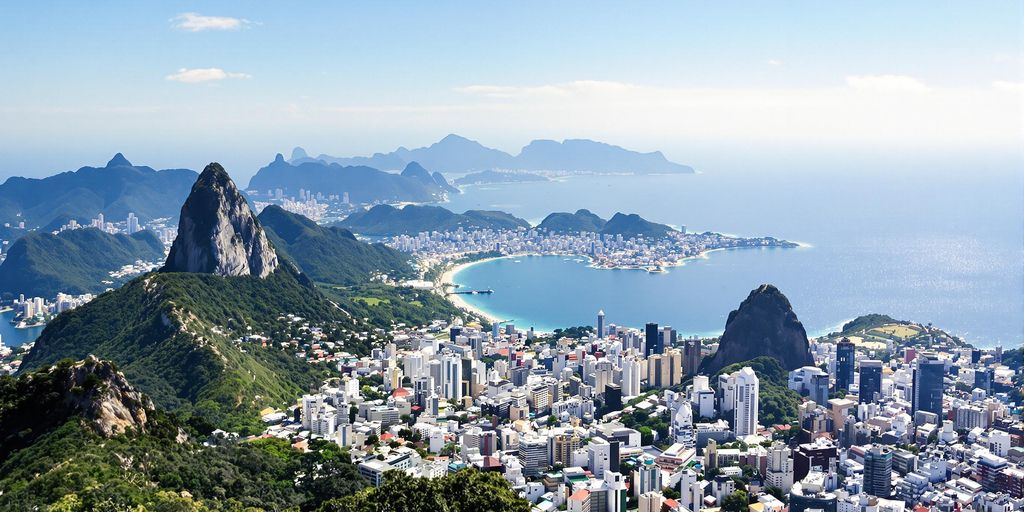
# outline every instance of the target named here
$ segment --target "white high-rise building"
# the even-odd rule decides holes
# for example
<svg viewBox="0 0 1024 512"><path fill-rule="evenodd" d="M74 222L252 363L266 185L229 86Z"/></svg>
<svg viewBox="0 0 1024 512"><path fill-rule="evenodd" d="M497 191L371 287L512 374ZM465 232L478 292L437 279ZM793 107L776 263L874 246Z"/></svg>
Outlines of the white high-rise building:
<svg viewBox="0 0 1024 512"><path fill-rule="evenodd" d="M129 213L127 219L126 224L127 234L131 235L139 231L140 231L139 221L134 213Z"/></svg>
<svg viewBox="0 0 1024 512"><path fill-rule="evenodd" d="M733 393L734 430L736 437L741 437L756 434L758 422L759 379L750 367L746 367L728 376L728 380L731 385Z"/></svg>
<svg viewBox="0 0 1024 512"><path fill-rule="evenodd" d="M772 486L779 487L783 492L788 493L792 487L794 478L794 472L792 455L792 451L788 446L781 442L774 442L768 451L768 454L765 480L767 485Z"/></svg>
<svg viewBox="0 0 1024 512"><path fill-rule="evenodd" d="M403 365L406 377L407 376L413 381L422 376L424 372L423 354L418 351L406 354L403 361Z"/></svg>
<svg viewBox="0 0 1024 512"><path fill-rule="evenodd" d="M639 396L641 392L641 386L642 364L640 360L633 356L627 356L623 361L622 365L621 380L621 388L623 397L632 397Z"/></svg>
<svg viewBox="0 0 1024 512"><path fill-rule="evenodd" d="M462 364L461 357L455 354L449 354L442 357L441 362L441 366L442 376L441 380L442 390L442 395L447 399L459 402L462 398Z"/></svg>

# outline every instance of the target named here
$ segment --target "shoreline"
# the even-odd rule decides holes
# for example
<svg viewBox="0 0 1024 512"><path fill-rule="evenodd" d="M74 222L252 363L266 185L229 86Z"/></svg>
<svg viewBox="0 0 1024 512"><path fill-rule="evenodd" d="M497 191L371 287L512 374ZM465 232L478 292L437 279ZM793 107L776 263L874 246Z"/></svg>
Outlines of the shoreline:
<svg viewBox="0 0 1024 512"><path fill-rule="evenodd" d="M620 266L607 267L595 265L593 257L587 255L527 253L520 253L490 257L454 265L449 265L439 278L434 287L435 292L440 294L457 307L492 323L507 320L472 304L465 300L461 294L447 293L447 285L455 285L455 277L458 273L475 265L502 259L537 256L544 257L580 258L585 260L585 264L588 268L600 270L635 270L650 273L666 273L668 268L685 266L687 261L700 259L707 260L712 252L746 249L750 247L721 247L703 251L695 255L684 258L670 264L660 265L658 270L650 270L644 267ZM791 248L803 248L810 246L799 242L794 242L797 246ZM549 332L541 329L535 332Z"/></svg>

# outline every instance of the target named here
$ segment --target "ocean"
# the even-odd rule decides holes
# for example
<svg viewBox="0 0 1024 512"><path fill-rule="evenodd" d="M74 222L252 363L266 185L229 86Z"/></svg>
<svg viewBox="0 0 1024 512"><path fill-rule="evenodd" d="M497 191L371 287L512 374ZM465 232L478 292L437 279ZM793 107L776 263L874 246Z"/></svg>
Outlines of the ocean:
<svg viewBox="0 0 1024 512"><path fill-rule="evenodd" d="M1012 162L945 159L891 163L877 162L788 166L778 169L719 166L694 175L625 175L577 176L546 182L472 186L443 205L458 212L468 209L499 209L537 223L548 213L586 208L606 218L619 210L692 231L715 231L743 236L768 235L806 244L801 248L720 251L657 275L642 271L592 269L584 262L557 257L502 259L473 266L457 274L455 282L473 288L492 288L495 294L464 297L469 303L496 316L515 320L516 326L541 329L594 324L597 310L604 309L609 323L632 326L653 322L674 327L681 335L716 335L722 332L728 314L760 283L775 283L786 295L810 335L825 334L860 314L877 313L938 326L979 346L1020 346L1024 338L1024 186L1019 168Z"/></svg>

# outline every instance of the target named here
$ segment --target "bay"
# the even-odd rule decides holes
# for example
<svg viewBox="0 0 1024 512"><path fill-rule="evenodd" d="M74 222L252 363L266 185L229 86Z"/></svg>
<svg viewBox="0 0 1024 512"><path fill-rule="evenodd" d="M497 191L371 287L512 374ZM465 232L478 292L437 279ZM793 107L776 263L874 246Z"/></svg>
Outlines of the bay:
<svg viewBox="0 0 1024 512"><path fill-rule="evenodd" d="M537 223L549 212L587 208L607 218L616 211L635 212L653 221L688 227L689 231L715 231L747 236L770 235L807 244L806 248L739 250L713 253L663 274L589 268L586 263L551 257L504 259L477 264L457 274L454 281L470 288L493 288L495 294L464 297L470 304L504 318L515 319L517 326L547 330L574 325L594 325L597 309L605 309L608 322L638 327L649 321L672 325L682 334L721 334L728 313L759 283L773 283L785 293L810 334L821 334L863 313L884 313L902 319L935 324L980 346L1020 346L1024 337L1024 182L1016 162L967 158L912 161L848 162L828 170L807 164L768 171L723 165L696 175L576 176L553 181L468 187L444 205L453 210L500 209Z"/></svg>
<svg viewBox="0 0 1024 512"><path fill-rule="evenodd" d="M7 347L16 347L35 340L41 333L44 328L43 326L20 329L16 328L11 322L15 316L15 311L7 311L0 313L0 339Z"/></svg>

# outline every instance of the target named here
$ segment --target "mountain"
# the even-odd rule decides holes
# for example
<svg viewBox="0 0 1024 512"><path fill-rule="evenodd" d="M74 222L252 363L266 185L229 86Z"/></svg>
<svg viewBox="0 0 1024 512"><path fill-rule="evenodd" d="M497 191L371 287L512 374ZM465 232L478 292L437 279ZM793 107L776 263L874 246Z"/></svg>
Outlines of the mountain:
<svg viewBox="0 0 1024 512"><path fill-rule="evenodd" d="M113 364L89 357L77 363L66 362L31 373L16 382L8 380L0 382L0 442L0 460L5 459L11 452L28 445L37 438L55 429L71 418L77 418L97 434L106 437L131 430L144 431L154 407L150 400L130 385Z"/></svg>
<svg viewBox="0 0 1024 512"><path fill-rule="evenodd" d="M332 443L310 443L311 451L293 449L288 440L272 438L246 442L216 441L208 447L212 426L164 412L136 389L113 363L89 357L80 362L65 361L14 377L0 377L0 510L84 511L89 510L174 510L191 511L250 510L312 510L322 502L351 495L367 485L348 455Z"/></svg>
<svg viewBox="0 0 1024 512"><path fill-rule="evenodd" d="M164 270L168 272L188 272L211 273L222 276L243 276L250 275L265 278L278 268L277 256L246 201L223 168L218 163L211 163L202 171L180 211L178 234L170 250Z"/></svg>
<svg viewBox="0 0 1024 512"><path fill-rule="evenodd" d="M452 231L459 228L468 229L493 229L497 230L523 228L529 229L529 223L504 212L495 211L469 210L462 214L456 214L442 207L409 205L399 209L388 205L378 205L368 210L352 213L336 225L364 235L381 235L414 234L427 231Z"/></svg>
<svg viewBox="0 0 1024 512"><path fill-rule="evenodd" d="M196 178L196 171L184 169L155 170L146 166L134 166L119 152L103 167L83 167L76 171L62 173L42 179L18 177L10 177L0 187L0 225L6 222L16 225L21 220L30 228L48 225L56 218L73 218L84 223L102 213L108 221L119 221L127 218L128 213L135 213L142 223L157 218L176 216L179 205L189 193L189 188Z"/></svg>
<svg viewBox="0 0 1024 512"><path fill-rule="evenodd" d="M35 296L51 298L60 292L74 294L101 292L109 286L101 282L110 279L109 273L135 261L157 261L164 257L164 246L151 231L141 231L129 236L121 234L113 235L92 228L63 231L57 234L42 232L31 232L13 243L0 267L0 294Z"/></svg>
<svg viewBox="0 0 1024 512"><path fill-rule="evenodd" d="M455 183L460 185L479 184L508 183L550 181L546 177L536 174L521 172L512 172L488 170L472 173L470 173L455 180Z"/></svg>
<svg viewBox="0 0 1024 512"><path fill-rule="evenodd" d="M351 353L367 353L369 341L356 339L354 320L325 298L291 263L279 261L261 227L222 167L212 163L203 171L182 208L178 234L164 270L147 274L50 321L21 365L27 370L48 365L65 358L80 359L90 354L116 363L126 376L161 407L194 415L221 428L250 432L259 429L258 411L269 406L277 407L294 402L295 397L330 373L328 368L297 358L286 340L293 325L287 315L295 315L321 328ZM244 337L258 334L268 337L271 342L244 341Z"/></svg>
<svg viewBox="0 0 1024 512"><path fill-rule="evenodd" d="M401 147L390 153L377 153L369 157L337 157L324 154L312 158L301 148L294 148L291 163L296 164L319 162L347 166L367 166L384 170L399 170L411 161L416 161L431 169L437 169L444 172L468 172L494 169L599 172L664 173L694 173L694 168L668 161L661 152L640 153L612 145L585 139L570 139L560 142L549 140L534 140L522 149L518 155L514 156L502 151L484 146L478 142L450 133L438 142L426 147L411 150Z"/></svg>
<svg viewBox="0 0 1024 512"><path fill-rule="evenodd" d="M621 235L626 238L633 238L642 236L646 238L655 238L662 237L675 230L669 226L648 221L636 214L629 214L617 213L607 221L585 209L581 209L574 213L560 212L550 214L536 227L552 232L568 233L593 232L608 235Z"/></svg>
<svg viewBox="0 0 1024 512"><path fill-rule="evenodd" d="M617 146L585 139L567 139L560 143L552 140L535 140L524 147L516 158L516 167L525 170L550 170L600 172L667 173L694 173L694 168L671 162L659 151L647 153L640 153Z"/></svg>
<svg viewBox="0 0 1024 512"><path fill-rule="evenodd" d="M765 283L751 292L738 308L730 313L716 353L705 359L700 368L702 374L713 374L726 366L764 356L775 357L786 371L814 364L805 330L794 312L788 299L775 287Z"/></svg>
<svg viewBox="0 0 1024 512"><path fill-rule="evenodd" d="M560 212L551 213L536 227L551 232L569 233L592 232L600 232L607 221L585 209L580 209L574 213Z"/></svg>
<svg viewBox="0 0 1024 512"><path fill-rule="evenodd" d="M337 227L324 227L301 215L289 212L276 205L269 205L261 212L258 219L276 248L284 257L292 260L314 281L348 286L368 282L373 274L385 274L393 278L412 277L414 273L409 256L381 244L368 244L357 240L350 231Z"/></svg>
<svg viewBox="0 0 1024 512"><path fill-rule="evenodd" d="M630 214L616 213L604 225L601 229L600 233L610 235L621 235L626 238L630 238L642 236L646 238L655 238L664 236L674 230L666 225L651 222L644 219L637 214Z"/></svg>
<svg viewBox="0 0 1024 512"><path fill-rule="evenodd" d="M303 159L295 164L286 162L279 153L272 163L262 168L250 179L247 189L261 193L281 188L286 195L297 196L301 189L328 194L348 194L352 203L368 203L380 201L397 202L427 202L439 200L452 190L443 177L428 172L421 166L413 161L401 163L409 171L398 174L385 172L366 165L343 166L336 163Z"/></svg>

